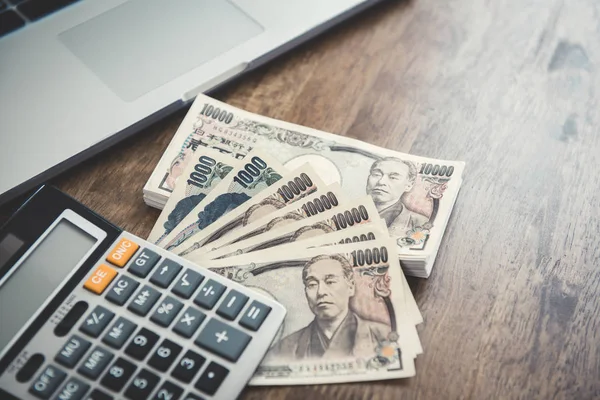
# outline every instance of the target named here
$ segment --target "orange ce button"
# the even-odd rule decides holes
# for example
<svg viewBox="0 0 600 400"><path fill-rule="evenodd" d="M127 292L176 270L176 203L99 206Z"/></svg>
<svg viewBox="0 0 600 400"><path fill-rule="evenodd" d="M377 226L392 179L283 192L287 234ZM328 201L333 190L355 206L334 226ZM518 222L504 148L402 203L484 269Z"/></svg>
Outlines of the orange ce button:
<svg viewBox="0 0 600 400"><path fill-rule="evenodd" d="M84 287L92 292L97 294L101 294L115 277L116 277L117 273L114 269L101 263L95 271L88 279L85 283Z"/></svg>

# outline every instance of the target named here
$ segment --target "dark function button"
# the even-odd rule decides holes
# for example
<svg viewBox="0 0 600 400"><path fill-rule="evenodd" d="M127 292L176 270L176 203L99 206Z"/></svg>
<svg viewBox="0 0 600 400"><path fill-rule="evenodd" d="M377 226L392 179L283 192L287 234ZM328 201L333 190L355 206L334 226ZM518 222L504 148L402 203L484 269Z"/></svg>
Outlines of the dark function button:
<svg viewBox="0 0 600 400"><path fill-rule="evenodd" d="M10 10L0 13L0 36L4 35L17 29L25 25L25 21L15 12Z"/></svg>
<svg viewBox="0 0 600 400"><path fill-rule="evenodd" d="M90 386L76 378L71 377L63 386L57 393L53 400L79 400L83 399L85 393L89 390Z"/></svg>
<svg viewBox="0 0 600 400"><path fill-rule="evenodd" d="M29 381L45 361L45 356L39 353L37 353L32 355L20 369L16 375L16 380L21 383Z"/></svg>
<svg viewBox="0 0 600 400"><path fill-rule="evenodd" d="M196 374L200 369L206 360L204 357L190 350L188 350L184 355L178 362L172 373L172 376L185 383L190 383Z"/></svg>
<svg viewBox="0 0 600 400"><path fill-rule="evenodd" d="M73 335L65 344L57 354L56 353L55 360L56 362L64 366L69 368L73 368L91 346L91 343L77 335Z"/></svg>
<svg viewBox="0 0 600 400"><path fill-rule="evenodd" d="M222 295L226 288L225 286L211 279L204 284L204 285L197 296L194 300L196 304L206 309L212 309Z"/></svg>
<svg viewBox="0 0 600 400"><path fill-rule="evenodd" d="M195 388L207 394L211 395L215 394L221 384L228 374L228 369L212 361L204 371L199 379L195 384Z"/></svg>
<svg viewBox="0 0 600 400"><path fill-rule="evenodd" d="M52 365L49 365L43 369L41 373L32 384L28 392L41 399L48 399L67 376L65 372Z"/></svg>
<svg viewBox="0 0 600 400"><path fill-rule="evenodd" d="M182 266L174 261L169 259L165 259L154 272L149 281L158 286L162 288L167 288L178 274L182 267Z"/></svg>
<svg viewBox="0 0 600 400"><path fill-rule="evenodd" d="M195 341L196 344L230 361L237 361L251 339L249 335L226 324L216 319L211 319L202 330L200 334Z"/></svg>
<svg viewBox="0 0 600 400"><path fill-rule="evenodd" d="M255 331L259 329L265 319L271 311L271 307L265 305L257 301L253 301L243 315L239 322L239 324L248 329Z"/></svg>
<svg viewBox="0 0 600 400"><path fill-rule="evenodd" d="M183 307L183 304L171 296L167 296L159 305L152 315L150 319L154 322L161 326L165 327L169 326Z"/></svg>
<svg viewBox="0 0 600 400"><path fill-rule="evenodd" d="M113 397L98 389L94 389L86 398L86 400L113 400Z"/></svg>
<svg viewBox="0 0 600 400"><path fill-rule="evenodd" d="M113 285L109 292L107 293L106 298L113 303L122 306L129 299L135 290L139 286L139 282L138 282L127 276L121 275L116 281Z"/></svg>
<svg viewBox="0 0 600 400"><path fill-rule="evenodd" d="M103 342L112 347L118 349L120 349L131 335L137 326L137 325L130 321L122 317L119 317L108 331L103 338Z"/></svg>
<svg viewBox="0 0 600 400"><path fill-rule="evenodd" d="M124 387L126 383L136 370L136 366L132 363L122 358L117 358L117 359L108 370L101 380L101 384L107 388L116 392L118 392Z"/></svg>
<svg viewBox="0 0 600 400"><path fill-rule="evenodd" d="M41 18L58 10L68 5L76 2L78 0L30 0L21 4L17 8L20 12L32 21Z"/></svg>
<svg viewBox="0 0 600 400"><path fill-rule="evenodd" d="M234 320L238 315L241 310L248 301L248 296L245 295L235 290L231 290L220 305L217 310L217 314L228 320Z"/></svg>
<svg viewBox="0 0 600 400"><path fill-rule="evenodd" d="M158 376L149 371L145 369L141 369L137 375L134 378L128 387L125 392L125 397L131 400L146 400L152 392L160 380Z"/></svg>
<svg viewBox="0 0 600 400"><path fill-rule="evenodd" d="M206 317L204 313L192 307L188 307L186 310L174 326L173 329L175 332L184 337L188 338L192 337L195 332Z"/></svg>
<svg viewBox="0 0 600 400"><path fill-rule="evenodd" d="M185 299L189 299L198 287L204 278L204 276L197 272L189 269L186 269L181 277L172 289L172 292L181 297Z"/></svg>
<svg viewBox="0 0 600 400"><path fill-rule="evenodd" d="M80 327L80 331L81 331L95 338L99 336L112 319L115 314L107 309L101 306L96 306L94 310L87 316L83 322Z"/></svg>
<svg viewBox="0 0 600 400"><path fill-rule="evenodd" d="M88 307L88 303L84 301L78 301L64 317L56 326L54 330L54 334L59 337L63 337L67 335L75 324L76 324L83 314L87 311Z"/></svg>
<svg viewBox="0 0 600 400"><path fill-rule="evenodd" d="M182 347L175 343L167 339L165 339L156 350L150 359L149 358L148 364L153 367L160 371L164 372L168 370L171 365L175 360L182 349Z"/></svg>
<svg viewBox="0 0 600 400"><path fill-rule="evenodd" d="M181 396L183 392L182 388L168 381L165 381L155 395L154 394L153 400L163 400L167 399L172 400L178 400Z"/></svg>
<svg viewBox="0 0 600 400"><path fill-rule="evenodd" d="M203 398L196 395L192 393L189 393L185 395L182 400L204 400Z"/></svg>
<svg viewBox="0 0 600 400"><path fill-rule="evenodd" d="M128 309L138 315L143 316L147 315L147 314L159 298L161 294L156 290L148 285L144 285L129 304Z"/></svg>
<svg viewBox="0 0 600 400"><path fill-rule="evenodd" d="M158 340L159 336L153 332L143 327L133 338L127 347L125 353L138 360L143 360L147 355Z"/></svg>
<svg viewBox="0 0 600 400"><path fill-rule="evenodd" d="M79 367L77 371L81 374L93 380L95 380L102 372L114 357L112 353L105 349L97 345L93 350Z"/></svg>
<svg viewBox="0 0 600 400"><path fill-rule="evenodd" d="M128 269L131 273L139 277L144 278L146 277L158 261L160 259L160 255L148 249L143 249L139 254L135 260L131 263Z"/></svg>

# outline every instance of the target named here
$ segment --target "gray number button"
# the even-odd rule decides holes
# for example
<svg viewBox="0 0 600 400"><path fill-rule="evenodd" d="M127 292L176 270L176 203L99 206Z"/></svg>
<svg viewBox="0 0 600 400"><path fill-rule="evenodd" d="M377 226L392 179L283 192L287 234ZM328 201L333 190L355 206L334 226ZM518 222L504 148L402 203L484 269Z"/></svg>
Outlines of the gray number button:
<svg viewBox="0 0 600 400"><path fill-rule="evenodd" d="M172 292L179 296L184 298L188 300L198 287L204 278L204 276L197 272L189 269L186 269L181 277L172 289Z"/></svg>
<svg viewBox="0 0 600 400"><path fill-rule="evenodd" d="M189 338L194 334L197 329L206 317L206 315L199 310L189 306L181 317L177 322L173 328L174 331L184 337Z"/></svg>
<svg viewBox="0 0 600 400"><path fill-rule="evenodd" d="M81 358L91 345L91 343L83 339L77 335L73 335L69 340L55 356L55 361L64 366L69 368L73 368Z"/></svg>
<svg viewBox="0 0 600 400"><path fill-rule="evenodd" d="M122 274L117 280L110 290L106 296L107 300L111 301L111 302L121 306L126 302L133 293L138 286L140 283Z"/></svg>
<svg viewBox="0 0 600 400"><path fill-rule="evenodd" d="M169 326L179 312L182 308L183 304L171 296L167 296L159 305L152 315L150 319L154 322L161 326L165 327Z"/></svg>
<svg viewBox="0 0 600 400"><path fill-rule="evenodd" d="M232 362L236 362L252 338L250 336L216 319L210 319L195 341L196 344Z"/></svg>
<svg viewBox="0 0 600 400"><path fill-rule="evenodd" d="M143 249L142 251L130 265L128 269L131 273L139 277L144 278L146 277L160 258L158 254L148 249Z"/></svg>
<svg viewBox="0 0 600 400"><path fill-rule="evenodd" d="M81 331L95 338L98 337L112 319L115 314L107 309L101 306L96 306L94 310L89 314L80 327L80 331Z"/></svg>
<svg viewBox="0 0 600 400"><path fill-rule="evenodd" d="M103 338L103 342L114 348L118 349L121 348L133 332L137 326L137 325L130 321L120 316L115 322L110 329Z"/></svg>
<svg viewBox="0 0 600 400"><path fill-rule="evenodd" d="M57 394L54 399L57 400L62 400L66 399L71 400L79 400L83 399L85 393L89 390L90 386L77 379L72 376L65 384Z"/></svg>
<svg viewBox="0 0 600 400"><path fill-rule="evenodd" d="M54 366L48 365L42 372L33 383L29 389L29 392L39 398L44 399L48 399L53 392L55 391L62 381L66 378L67 374L63 371Z"/></svg>
<svg viewBox="0 0 600 400"><path fill-rule="evenodd" d="M167 288L178 274L182 267L181 265L169 259L165 259L154 272L149 281L162 288Z"/></svg>
<svg viewBox="0 0 600 400"><path fill-rule="evenodd" d="M160 294L158 291L147 285L144 285L129 304L128 307L129 310L141 316L145 316L156 302L160 296Z"/></svg>

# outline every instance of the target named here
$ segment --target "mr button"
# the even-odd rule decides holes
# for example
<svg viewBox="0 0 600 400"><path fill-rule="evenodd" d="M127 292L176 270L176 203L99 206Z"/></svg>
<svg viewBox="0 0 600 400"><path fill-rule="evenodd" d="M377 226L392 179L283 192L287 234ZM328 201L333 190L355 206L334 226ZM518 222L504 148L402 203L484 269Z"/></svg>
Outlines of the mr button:
<svg viewBox="0 0 600 400"><path fill-rule="evenodd" d="M108 255L106 260L112 264L117 266L122 267L127 263L139 248L139 245L125 238L122 238L112 251Z"/></svg>

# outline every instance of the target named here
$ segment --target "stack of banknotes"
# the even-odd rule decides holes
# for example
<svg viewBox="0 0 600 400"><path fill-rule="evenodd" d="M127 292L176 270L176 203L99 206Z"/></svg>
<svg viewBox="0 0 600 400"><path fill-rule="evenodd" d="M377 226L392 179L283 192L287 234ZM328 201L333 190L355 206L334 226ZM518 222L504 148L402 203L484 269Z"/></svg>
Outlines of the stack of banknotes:
<svg viewBox="0 0 600 400"><path fill-rule="evenodd" d="M250 383L258 385L335 383L411 377L415 374L415 358L422 350L416 328L422 318L403 273L421 277L429 275L460 187L464 163L429 159L396 152L351 139L248 113L199 94L145 187L144 196L147 203L163 210L147 240L275 299L286 307L288 314L270 350Z"/></svg>

